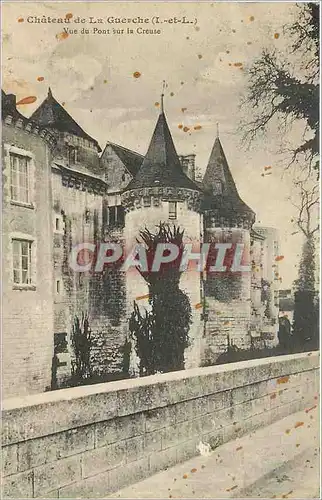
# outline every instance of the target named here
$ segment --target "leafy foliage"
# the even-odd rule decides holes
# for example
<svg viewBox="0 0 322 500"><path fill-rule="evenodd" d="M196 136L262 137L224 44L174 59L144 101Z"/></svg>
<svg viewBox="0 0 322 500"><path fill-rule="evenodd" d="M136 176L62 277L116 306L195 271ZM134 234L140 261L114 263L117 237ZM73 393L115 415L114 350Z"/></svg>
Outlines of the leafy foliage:
<svg viewBox="0 0 322 500"><path fill-rule="evenodd" d="M172 227L160 222L157 233L153 234L147 229L140 232L140 236L147 248L148 267L151 268L158 243L175 243L179 248L179 256L177 260L167 264L163 264L158 272L141 272L149 287L149 302L152 310L141 312L135 301L134 308L129 321L129 329L132 337L136 342L136 352L140 359L140 375L150 375L159 372L165 372L184 369L184 351L189 344L188 335L191 322L191 308L189 300L185 293L179 288L180 274L178 262L180 262L183 249L183 232L176 226Z"/></svg>
<svg viewBox="0 0 322 500"><path fill-rule="evenodd" d="M91 332L89 324L88 314L82 313L81 319L77 316L75 317L73 327L72 325L71 341L74 357L72 361L72 375L76 380L80 382L91 377L92 375L92 370L90 360L91 344L92 346L91 336Z"/></svg>
<svg viewBox="0 0 322 500"><path fill-rule="evenodd" d="M311 342L314 346L318 347L319 320L317 296L315 290L315 255L313 238L307 238L303 246L302 255L299 271L299 277L295 282L294 309L293 332L294 342L300 346L307 342Z"/></svg>

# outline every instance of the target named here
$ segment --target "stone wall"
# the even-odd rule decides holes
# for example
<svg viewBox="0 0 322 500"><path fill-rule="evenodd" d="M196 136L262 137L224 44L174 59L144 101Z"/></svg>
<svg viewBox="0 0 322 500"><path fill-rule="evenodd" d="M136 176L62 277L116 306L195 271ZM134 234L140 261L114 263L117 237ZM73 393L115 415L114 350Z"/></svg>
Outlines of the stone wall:
<svg viewBox="0 0 322 500"><path fill-rule="evenodd" d="M8 498L103 498L126 485L134 483L159 471L197 455L201 448L213 449L223 443L305 408L314 407L319 384L319 354L314 352L197 369L91 386L81 387L5 401L3 405L3 497Z"/></svg>
<svg viewBox="0 0 322 500"><path fill-rule="evenodd" d="M50 150L44 138L44 132L21 121L6 120L2 128L3 154L2 160L3 169L2 242L2 280L3 302L2 332L3 362L2 368L3 382L2 388L4 397L31 394L44 391L51 384L51 367L53 352L53 310L52 227L50 178ZM10 153L28 157L29 203L24 203L11 199L11 182ZM13 239L30 241L31 247L31 283L14 283L13 272Z"/></svg>

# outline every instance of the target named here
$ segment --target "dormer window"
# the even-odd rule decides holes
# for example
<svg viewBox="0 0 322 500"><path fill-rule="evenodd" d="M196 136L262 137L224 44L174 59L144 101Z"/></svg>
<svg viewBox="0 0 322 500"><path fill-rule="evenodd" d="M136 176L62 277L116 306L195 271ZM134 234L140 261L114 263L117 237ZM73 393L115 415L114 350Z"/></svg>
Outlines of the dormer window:
<svg viewBox="0 0 322 500"><path fill-rule="evenodd" d="M73 165L77 163L78 159L78 154L77 147L73 146L68 146L68 161L69 165Z"/></svg>
<svg viewBox="0 0 322 500"><path fill-rule="evenodd" d="M215 180L214 183L213 189L213 193L216 197L216 195L221 195L222 193L222 181L220 180Z"/></svg>

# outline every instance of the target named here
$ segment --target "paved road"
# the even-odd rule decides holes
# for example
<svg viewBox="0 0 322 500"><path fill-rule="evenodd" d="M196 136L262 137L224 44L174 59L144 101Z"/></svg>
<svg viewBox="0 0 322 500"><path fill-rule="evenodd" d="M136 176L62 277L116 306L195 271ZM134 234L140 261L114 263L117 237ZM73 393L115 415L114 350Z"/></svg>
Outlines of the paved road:
<svg viewBox="0 0 322 500"><path fill-rule="evenodd" d="M319 493L319 418L318 409L308 412L302 411L287 417L265 428L220 446L209 456L199 456L169 469L111 495L110 498L201 498L295 498L299 499L320 498Z"/></svg>

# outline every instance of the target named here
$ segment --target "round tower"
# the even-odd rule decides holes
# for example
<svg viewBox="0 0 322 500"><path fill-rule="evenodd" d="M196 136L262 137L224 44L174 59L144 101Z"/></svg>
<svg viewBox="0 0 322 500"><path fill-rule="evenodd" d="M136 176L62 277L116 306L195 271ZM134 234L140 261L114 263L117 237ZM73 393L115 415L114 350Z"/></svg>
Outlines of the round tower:
<svg viewBox="0 0 322 500"><path fill-rule="evenodd" d="M161 111L146 155L137 174L122 193L122 204L125 209L125 227L124 231L127 253L132 249L140 238L140 231L147 229L154 234L158 231L157 227L161 223L167 224L171 227L175 226L184 231L184 243L196 244L200 242L201 224L200 206L201 196L201 189L184 173L177 154L162 106ZM200 344L199 339L202 329L200 325L200 312L195 307L200 301L200 273L196 271L188 271L181 274L179 288L186 293L189 299L193 317L189 332L189 337L191 344L185 351L185 368L199 366L200 360ZM149 309L148 295L149 291L147 283L136 268L127 270L126 277L127 310L129 317L133 309L133 302L136 302L140 310Z"/></svg>
<svg viewBox="0 0 322 500"><path fill-rule="evenodd" d="M214 258L218 257L218 250L213 251L216 243L227 243L227 248L223 265L221 270L205 273L204 278L205 310L205 323L204 327L205 341L204 363L212 364L222 352L226 351L228 345L234 345L240 348L247 348L251 345L250 323L252 310L251 301L251 244L250 231L255 219L255 214L240 198L218 135L217 136L209 160L203 180L204 197L202 207L204 218L204 241L211 244L211 251ZM233 264L234 260L244 267L237 268Z"/></svg>

